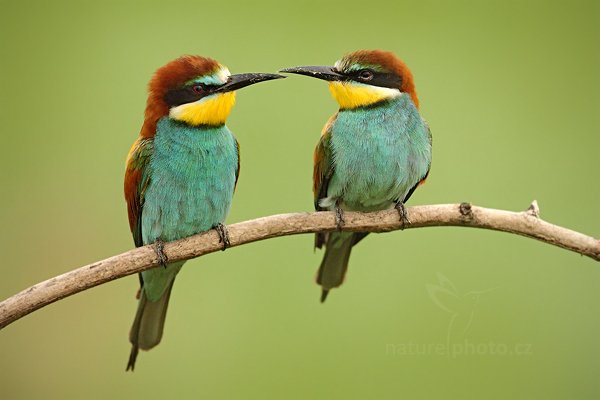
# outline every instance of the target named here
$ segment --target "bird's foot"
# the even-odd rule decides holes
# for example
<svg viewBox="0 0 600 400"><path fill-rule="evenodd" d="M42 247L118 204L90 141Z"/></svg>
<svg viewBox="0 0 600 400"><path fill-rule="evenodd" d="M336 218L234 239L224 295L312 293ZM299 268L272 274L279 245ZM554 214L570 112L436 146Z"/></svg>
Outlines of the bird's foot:
<svg viewBox="0 0 600 400"><path fill-rule="evenodd" d="M400 219L401 225L400 229L403 230L406 226L410 224L410 221L408 217L408 213L402 201L398 201L395 205L395 208L398 212Z"/></svg>
<svg viewBox="0 0 600 400"><path fill-rule="evenodd" d="M167 266L168 259L165 253L164 252L164 242L160 239L159 239L155 242L154 247L154 249L157 255L159 262L159 264L166 268Z"/></svg>
<svg viewBox="0 0 600 400"><path fill-rule="evenodd" d="M342 231L342 229L345 224L344 214L344 210L340 207L340 201L338 200L335 205L335 218L336 226L338 231Z"/></svg>
<svg viewBox="0 0 600 400"><path fill-rule="evenodd" d="M217 232L219 236L219 242L222 243L222 251L225 251L229 246L230 248L230 243L228 231L225 225L221 223L219 223L214 226L214 228Z"/></svg>

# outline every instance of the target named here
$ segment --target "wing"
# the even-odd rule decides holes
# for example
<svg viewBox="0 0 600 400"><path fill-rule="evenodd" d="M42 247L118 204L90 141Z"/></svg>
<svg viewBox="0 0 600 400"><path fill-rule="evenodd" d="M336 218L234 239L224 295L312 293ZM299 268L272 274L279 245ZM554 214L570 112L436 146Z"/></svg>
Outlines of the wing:
<svg viewBox="0 0 600 400"><path fill-rule="evenodd" d="M315 210L322 211L325 209L319 206L319 200L327 196L327 191L330 179L334 171L334 166L332 160L332 154L330 142L331 136L331 129L337 117L337 113L330 118L324 128L320 139L315 149L314 154L313 186L314 202Z"/></svg>
<svg viewBox="0 0 600 400"><path fill-rule="evenodd" d="M429 164L427 167L427 171L423 177L410 189L406 195L403 200L403 203L406 203L412 195L416 189L416 188L425 183L426 180L429 174L430 169L431 165L431 160L429 160ZM427 132L429 143L431 147L432 141L432 137L431 132L429 126L425 120L423 119L422 121Z"/></svg>
<svg viewBox="0 0 600 400"><path fill-rule="evenodd" d="M326 210L319 205L319 200L327 196L328 186L334 171L334 167L330 142L332 127L337 117L337 112L328 121L324 128L320 139L315 149L314 156L313 184L314 204L315 210L320 211ZM321 248L326 240L326 234L322 233L317 233L315 237L315 247Z"/></svg>
<svg viewBox="0 0 600 400"><path fill-rule="evenodd" d="M234 190L234 192L239 178L240 170L240 146L238 141L234 137L235 145L236 143L237 159L237 166L235 178Z"/></svg>
<svg viewBox="0 0 600 400"><path fill-rule="evenodd" d="M144 138L140 137L133 145L130 150L127 158L124 185L125 198L127 203L128 209L129 224L134 240L135 245L138 247L143 245L141 219L145 193L150 180L149 164L154 148L154 143L152 138Z"/></svg>

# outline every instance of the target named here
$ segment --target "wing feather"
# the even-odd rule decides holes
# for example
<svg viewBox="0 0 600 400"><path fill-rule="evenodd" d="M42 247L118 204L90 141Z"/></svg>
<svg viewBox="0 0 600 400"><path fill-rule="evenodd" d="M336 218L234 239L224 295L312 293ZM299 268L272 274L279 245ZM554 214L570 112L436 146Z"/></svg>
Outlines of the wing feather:
<svg viewBox="0 0 600 400"><path fill-rule="evenodd" d="M334 171L334 166L331 147L331 137L332 127L337 117L337 112L329 119L324 128L320 139L315 149L314 156L313 183L314 205L316 211L326 210L319 205L320 200L327 197L328 186ZM315 237L315 248L321 248L326 240L326 233L317 233Z"/></svg>
<svg viewBox="0 0 600 400"><path fill-rule="evenodd" d="M150 181L149 165L154 149L154 142L152 138L145 138L139 137L131 148L127 158L124 185L124 191L128 209L129 224L134 240L135 245L138 247L143 245L141 219L145 193Z"/></svg>
<svg viewBox="0 0 600 400"><path fill-rule="evenodd" d="M239 180L240 168L240 146L238 141L234 138L235 143L236 147L237 155L237 166L235 178L234 191L237 186L238 178Z"/></svg>

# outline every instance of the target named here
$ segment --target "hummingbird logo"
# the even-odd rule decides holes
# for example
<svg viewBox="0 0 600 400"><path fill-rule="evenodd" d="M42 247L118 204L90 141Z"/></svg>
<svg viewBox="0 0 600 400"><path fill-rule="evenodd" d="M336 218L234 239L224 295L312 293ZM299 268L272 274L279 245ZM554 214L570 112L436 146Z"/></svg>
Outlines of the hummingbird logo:
<svg viewBox="0 0 600 400"><path fill-rule="evenodd" d="M450 355L450 344L461 342L465 339L468 332L472 324L478 303L483 295L497 289L493 288L476 291L470 291L463 294L457 290L456 287L444 274L437 272L438 284L427 284L426 287L428 294L432 301L441 309L451 315L446 337L446 344L447 354Z"/></svg>

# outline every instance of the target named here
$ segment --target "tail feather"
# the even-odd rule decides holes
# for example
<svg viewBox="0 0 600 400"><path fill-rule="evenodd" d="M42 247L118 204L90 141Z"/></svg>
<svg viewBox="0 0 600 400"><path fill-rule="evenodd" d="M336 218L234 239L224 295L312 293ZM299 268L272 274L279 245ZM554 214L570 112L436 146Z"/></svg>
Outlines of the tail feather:
<svg viewBox="0 0 600 400"><path fill-rule="evenodd" d="M325 301L330 289L338 287L343 283L347 270L352 247L365 236L363 233L337 232L333 232L328 234L325 254L321 263L317 276L317 282L322 288L321 302Z"/></svg>
<svg viewBox="0 0 600 400"><path fill-rule="evenodd" d="M137 311L130 333L130 340L132 348L126 370L134 370L135 364L139 349L148 350L160 343L163 333L164 325L170 296L174 281L173 280L158 301L154 302L148 300L146 295L142 289Z"/></svg>

